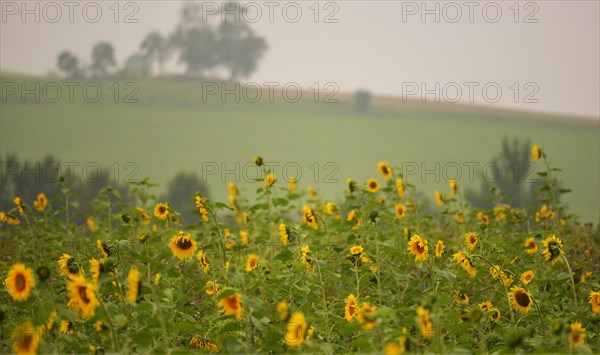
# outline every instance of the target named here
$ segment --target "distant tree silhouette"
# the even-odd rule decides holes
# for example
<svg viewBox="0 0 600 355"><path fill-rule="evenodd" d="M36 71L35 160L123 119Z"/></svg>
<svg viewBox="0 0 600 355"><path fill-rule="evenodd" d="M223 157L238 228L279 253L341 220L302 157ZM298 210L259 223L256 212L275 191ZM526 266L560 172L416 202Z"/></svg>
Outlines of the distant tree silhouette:
<svg viewBox="0 0 600 355"><path fill-rule="evenodd" d="M370 107L370 103L371 95L368 91L360 90L355 93L354 98L355 103L357 111L362 114L366 114L369 111Z"/></svg>
<svg viewBox="0 0 600 355"><path fill-rule="evenodd" d="M200 192L203 197L209 197L209 193L207 187L199 178L196 174L190 173L180 172L169 182L166 195L163 195L159 200L168 201L173 210L181 213L182 222L187 223L194 223L198 219L198 214L194 212L194 208L193 197L195 193Z"/></svg>
<svg viewBox="0 0 600 355"><path fill-rule="evenodd" d="M109 68L116 65L116 61L114 55L114 50L113 45L107 42L99 42L93 47L92 52L92 63L90 68L93 75L102 78L107 78Z"/></svg>
<svg viewBox="0 0 600 355"><path fill-rule="evenodd" d="M75 55L68 51L64 51L59 54L57 62L58 69L63 72L67 78L75 78L81 76L82 72L79 66L79 59Z"/></svg>
<svg viewBox="0 0 600 355"><path fill-rule="evenodd" d="M158 32L157 31L153 31L146 36L141 45L141 49L145 57L152 63L157 63L159 70L159 75L163 76L164 72L164 63L168 58L170 54L170 48L169 41Z"/></svg>

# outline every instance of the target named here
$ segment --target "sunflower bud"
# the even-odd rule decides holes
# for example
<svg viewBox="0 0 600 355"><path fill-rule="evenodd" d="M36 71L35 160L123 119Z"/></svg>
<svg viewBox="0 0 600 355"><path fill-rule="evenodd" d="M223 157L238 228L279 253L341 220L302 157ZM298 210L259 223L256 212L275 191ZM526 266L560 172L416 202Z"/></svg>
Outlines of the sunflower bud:
<svg viewBox="0 0 600 355"><path fill-rule="evenodd" d="M372 223L376 223L376 219L378 218L378 213L377 211L373 211L369 214L369 218Z"/></svg>
<svg viewBox="0 0 600 355"><path fill-rule="evenodd" d="M138 234L138 240L142 243L146 243L149 237L149 233L145 231L143 231Z"/></svg>
<svg viewBox="0 0 600 355"><path fill-rule="evenodd" d="M36 269L36 273L39 279L43 282L49 279L50 275L50 271L48 267L44 266L41 266Z"/></svg>
<svg viewBox="0 0 600 355"><path fill-rule="evenodd" d="M263 165L263 161L262 157L258 156L256 156L253 158L253 162L258 166L259 166L259 167Z"/></svg>
<svg viewBox="0 0 600 355"><path fill-rule="evenodd" d="M123 214L122 213L121 218L123 222L128 224L129 222L130 224L131 218L130 216L126 214Z"/></svg>

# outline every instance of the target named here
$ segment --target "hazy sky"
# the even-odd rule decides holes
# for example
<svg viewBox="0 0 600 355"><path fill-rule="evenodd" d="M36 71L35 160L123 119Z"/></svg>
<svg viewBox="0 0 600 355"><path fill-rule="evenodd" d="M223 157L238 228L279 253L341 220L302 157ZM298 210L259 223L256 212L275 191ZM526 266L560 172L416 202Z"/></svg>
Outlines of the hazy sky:
<svg viewBox="0 0 600 355"><path fill-rule="evenodd" d="M297 82L305 88L318 81L321 90L328 81L336 84L342 92L364 88L378 94L420 99L425 90L431 90L424 100L461 101L527 110L600 118L600 100L600 1L539 1L531 2L497 1L418 2L404 1L302 1L292 2L252 1L251 18L257 17L257 8L263 13L252 26L256 32L266 38L269 48L258 69L248 80L256 82ZM49 2L27 1L26 6L32 11L23 18L21 1L1 0L0 69L43 74L55 68L57 54L67 48L88 62L92 46L99 41L113 42L119 64L138 49L145 35L153 29L168 35L176 26L183 1L143 1ZM222 2L205 2L206 13ZM168 70L176 71L176 57Z"/></svg>

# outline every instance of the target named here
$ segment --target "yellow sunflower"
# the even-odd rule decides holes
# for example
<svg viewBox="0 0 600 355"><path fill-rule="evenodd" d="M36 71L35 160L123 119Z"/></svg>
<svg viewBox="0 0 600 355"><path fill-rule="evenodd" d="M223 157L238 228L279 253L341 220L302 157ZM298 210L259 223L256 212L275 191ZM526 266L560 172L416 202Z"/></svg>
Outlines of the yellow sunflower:
<svg viewBox="0 0 600 355"><path fill-rule="evenodd" d="M303 215L302 222L308 226L311 227L316 230L318 229L318 224L317 226L316 218L312 210L309 206L305 205L303 207Z"/></svg>
<svg viewBox="0 0 600 355"><path fill-rule="evenodd" d="M344 318L349 322L352 322L357 316L358 305L358 301L355 295L351 294L346 298L345 309L345 314Z"/></svg>
<svg viewBox="0 0 600 355"><path fill-rule="evenodd" d="M210 268L210 265L207 256L204 254L202 249L198 251L197 258L204 272L207 273Z"/></svg>
<svg viewBox="0 0 600 355"><path fill-rule="evenodd" d="M488 216L482 212L481 211L477 213L477 217L483 224L488 225L490 221Z"/></svg>
<svg viewBox="0 0 600 355"><path fill-rule="evenodd" d="M13 350L15 354L23 355L28 354L36 354L39 346L40 341L42 338L44 331L43 327L39 327L35 328L29 320L15 327L13 331L10 336L13 341Z"/></svg>
<svg viewBox="0 0 600 355"><path fill-rule="evenodd" d="M219 284L212 281L207 281L206 284L206 289L205 293L208 295L213 295L219 292L220 292L220 286Z"/></svg>
<svg viewBox="0 0 600 355"><path fill-rule="evenodd" d="M286 328L286 333L284 337L285 342L288 346L293 348L297 348L301 347L305 340L307 329L307 323L303 313L299 312L292 313L292 315Z"/></svg>
<svg viewBox="0 0 600 355"><path fill-rule="evenodd" d="M473 265L470 259L464 254L460 252L453 254L453 259L466 271L473 277L476 275L476 270Z"/></svg>
<svg viewBox="0 0 600 355"><path fill-rule="evenodd" d="M372 178L367 181L366 186L367 190L372 193L376 193L380 188L380 185L377 179Z"/></svg>
<svg viewBox="0 0 600 355"><path fill-rule="evenodd" d="M534 160L535 161L539 160L541 156L542 153L540 149L537 145L534 145L532 148L532 156Z"/></svg>
<svg viewBox="0 0 600 355"><path fill-rule="evenodd" d="M78 276L80 271L79 267L77 263L73 257L66 253L62 254L58 262L60 269L61 275L70 279Z"/></svg>
<svg viewBox="0 0 600 355"><path fill-rule="evenodd" d="M129 288L127 297L130 303L135 303L138 301L141 291L142 284L141 283L140 274L137 268L133 267L129 272L127 279L129 286Z"/></svg>
<svg viewBox="0 0 600 355"><path fill-rule="evenodd" d="M146 226L150 224L151 222L151 217L149 213L144 209L139 207L137 207L136 210L139 214L141 221L142 225Z"/></svg>
<svg viewBox="0 0 600 355"><path fill-rule="evenodd" d="M421 306L417 307L417 320L419 324L421 335L425 338L429 339L433 338L434 334L433 325L431 319L429 310Z"/></svg>
<svg viewBox="0 0 600 355"><path fill-rule="evenodd" d="M553 264L554 264L563 253L562 249L563 245L562 241L554 235L550 235L543 243L545 249L543 252L546 261L548 261Z"/></svg>
<svg viewBox="0 0 600 355"><path fill-rule="evenodd" d="M20 197L15 197L13 200L14 203L20 215L23 215L24 213L24 207L22 201Z"/></svg>
<svg viewBox="0 0 600 355"><path fill-rule="evenodd" d="M399 204L396 204L395 209L396 216L399 220L400 219L404 218L406 214L406 210L405 206L401 203L397 203Z"/></svg>
<svg viewBox="0 0 600 355"><path fill-rule="evenodd" d="M581 279L582 284L583 283L586 283L591 277L593 273L590 271L586 271L588 272L585 272Z"/></svg>
<svg viewBox="0 0 600 355"><path fill-rule="evenodd" d="M521 280L524 284L528 285L533 279L535 275L533 271L531 270L530 270L523 272L521 275Z"/></svg>
<svg viewBox="0 0 600 355"><path fill-rule="evenodd" d="M289 179L289 190L291 194L295 193L297 188L297 183L296 181L293 177Z"/></svg>
<svg viewBox="0 0 600 355"><path fill-rule="evenodd" d="M455 181L456 180L449 180L448 184L449 184L451 195L451 196L455 196L457 192L457 185Z"/></svg>
<svg viewBox="0 0 600 355"><path fill-rule="evenodd" d="M253 161L255 165L259 166L259 167L263 165L263 158L259 156L255 156L254 158L253 156Z"/></svg>
<svg viewBox="0 0 600 355"><path fill-rule="evenodd" d="M316 199L316 195L315 191L312 186L308 186L307 191L310 200L313 201Z"/></svg>
<svg viewBox="0 0 600 355"><path fill-rule="evenodd" d="M302 264L306 267L309 272L314 272L314 270L312 264L312 260L310 254L310 249L308 245L301 247L301 260Z"/></svg>
<svg viewBox="0 0 600 355"><path fill-rule="evenodd" d="M443 241L439 239L435 246L435 253L436 257L440 258L443 255L445 247Z"/></svg>
<svg viewBox="0 0 600 355"><path fill-rule="evenodd" d="M12 266L4 283L9 293L14 301L22 302L28 299L32 288L35 287L35 278L34 280L32 269L26 268L24 264L17 263Z"/></svg>
<svg viewBox="0 0 600 355"><path fill-rule="evenodd" d="M33 202L34 206L37 210L41 212L45 210L48 204L48 201L46 196L44 193L40 193L39 195L38 193L37 199Z"/></svg>
<svg viewBox="0 0 600 355"><path fill-rule="evenodd" d="M476 247L478 243L478 238L474 232L470 232L465 235L465 241L467 246L470 250L474 250Z"/></svg>
<svg viewBox="0 0 600 355"><path fill-rule="evenodd" d="M204 340L202 340L195 336L190 339L189 345L196 347L196 348L201 350L205 350L209 352L216 353L219 351L217 345L212 342Z"/></svg>
<svg viewBox="0 0 600 355"><path fill-rule="evenodd" d="M585 341L586 333L585 328L582 328L582 324L579 322L575 322L571 324L570 331L568 339L569 344L569 348L573 348L578 345L581 344L585 343Z"/></svg>
<svg viewBox="0 0 600 355"><path fill-rule="evenodd" d="M443 198L439 191L435 190L434 193L437 205L440 206L443 204Z"/></svg>
<svg viewBox="0 0 600 355"><path fill-rule="evenodd" d="M420 237L419 235L413 234L408 244L408 249L409 253L415 256L415 262L421 262L427 260L428 256L429 246L428 242Z"/></svg>
<svg viewBox="0 0 600 355"><path fill-rule="evenodd" d="M396 179L395 182L397 192L399 197L402 198L404 197L404 185L402 179Z"/></svg>
<svg viewBox="0 0 600 355"><path fill-rule="evenodd" d="M93 258L89 260L90 268L90 272L92 275L92 279L95 286L97 287L99 283L100 274L101 272L101 268L100 261L94 258Z"/></svg>
<svg viewBox="0 0 600 355"><path fill-rule="evenodd" d="M9 214L5 214L4 212L0 212L0 220L10 225L18 225L20 224L20 220L16 217Z"/></svg>
<svg viewBox="0 0 600 355"><path fill-rule="evenodd" d="M534 254L538 252L538 247L533 237L531 237L527 239L524 244L527 254L531 254L530 255Z"/></svg>
<svg viewBox="0 0 600 355"><path fill-rule="evenodd" d="M595 291L591 291L589 295L589 303L592 307L592 311L596 314L600 314L600 292Z"/></svg>
<svg viewBox="0 0 600 355"><path fill-rule="evenodd" d="M188 258L193 256L196 249L197 249L197 245L196 241L192 238L190 234L180 231L178 235L173 236L170 240L169 246L175 256L181 260Z"/></svg>
<svg viewBox="0 0 600 355"><path fill-rule="evenodd" d="M281 300L277 305L277 312L280 320L283 321L287 320L287 319L289 315L289 307L288 303L284 300Z"/></svg>
<svg viewBox="0 0 600 355"><path fill-rule="evenodd" d="M378 173L382 175L386 180L390 178L392 175L392 170L388 163L384 162L379 162L378 165Z"/></svg>
<svg viewBox="0 0 600 355"><path fill-rule="evenodd" d="M97 240L96 244L101 253L103 258L108 258L111 254L110 247L109 249L108 245L99 240Z"/></svg>
<svg viewBox="0 0 600 355"><path fill-rule="evenodd" d="M271 187L276 181L276 176L272 173L268 173L270 174L267 174L264 180L264 183L265 187Z"/></svg>
<svg viewBox="0 0 600 355"><path fill-rule="evenodd" d="M74 333L73 327L74 329L73 323L67 320L65 320L61 321L61 322L59 331L64 334L71 335L75 334Z"/></svg>
<svg viewBox="0 0 600 355"><path fill-rule="evenodd" d="M259 263L259 259L258 255L254 254L250 254L252 255L249 255L246 261L246 265L245 268L246 272L249 272L253 270L257 267Z"/></svg>
<svg viewBox="0 0 600 355"><path fill-rule="evenodd" d="M235 293L235 294L223 298L219 300L218 305L221 309L221 314L230 315L234 315L236 320L241 320L243 312L242 302L239 294Z"/></svg>
<svg viewBox="0 0 600 355"><path fill-rule="evenodd" d="M528 313L531 307L533 302L530 294L521 287L513 286L508 294L510 299L511 307L517 311L521 313Z"/></svg>
<svg viewBox="0 0 600 355"><path fill-rule="evenodd" d="M249 243L249 235L247 231L243 230L241 230L239 234L242 241L242 245L248 245Z"/></svg>
<svg viewBox="0 0 600 355"><path fill-rule="evenodd" d="M209 222L209 216L208 211L205 206L201 196L196 196L195 199L195 204L204 222Z"/></svg>
<svg viewBox="0 0 600 355"><path fill-rule="evenodd" d="M361 224L361 219L359 219L357 215L355 210L351 210L348 214L347 219L347 221L355 223L354 224L354 227L353 225L352 230L356 230L360 228Z"/></svg>
<svg viewBox="0 0 600 355"><path fill-rule="evenodd" d="M325 208L326 213L330 215L334 214L337 208L337 207L334 203L330 202L327 202Z"/></svg>
<svg viewBox="0 0 600 355"><path fill-rule="evenodd" d="M288 245L289 241L289 230L284 223L281 223L279 226L279 230L280 240L281 242L284 246Z"/></svg>
<svg viewBox="0 0 600 355"><path fill-rule="evenodd" d="M374 328L376 324L376 313L377 307L373 306L369 303L365 301L360 307L357 312L356 318L358 323L362 325L362 329L366 330L370 330Z"/></svg>
<svg viewBox="0 0 600 355"><path fill-rule="evenodd" d="M160 283L161 278L161 274L160 273L156 273L155 275L154 282L155 285L159 285Z"/></svg>
<svg viewBox="0 0 600 355"><path fill-rule="evenodd" d="M456 223L460 224L464 223L464 216L460 213L455 216Z"/></svg>
<svg viewBox="0 0 600 355"><path fill-rule="evenodd" d="M72 308L83 318L88 319L94 316L96 307L100 305L100 303L95 294L95 285L88 283L83 275L79 275L68 282L67 287Z"/></svg>
<svg viewBox="0 0 600 355"><path fill-rule="evenodd" d="M470 300L467 294L463 293L458 292L460 291L455 291L456 297L455 302L458 304L466 304L470 302Z"/></svg>
<svg viewBox="0 0 600 355"><path fill-rule="evenodd" d="M91 216L86 219L86 224L88 229L93 233L98 231L99 229L99 228L95 223L95 221L93 217Z"/></svg>
<svg viewBox="0 0 600 355"><path fill-rule="evenodd" d="M159 202L161 203L157 203L154 209L154 216L159 219L162 220L166 220L169 214L169 207L168 203Z"/></svg>
<svg viewBox="0 0 600 355"><path fill-rule="evenodd" d="M350 253L353 255L357 255L361 254L364 250L364 248L363 247L359 245L355 245L350 248Z"/></svg>

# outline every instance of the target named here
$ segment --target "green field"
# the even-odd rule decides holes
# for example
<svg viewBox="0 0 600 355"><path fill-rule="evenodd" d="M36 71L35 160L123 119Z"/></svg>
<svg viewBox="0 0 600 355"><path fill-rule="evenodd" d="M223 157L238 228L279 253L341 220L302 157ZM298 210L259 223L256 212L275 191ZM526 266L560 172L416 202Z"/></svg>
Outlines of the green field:
<svg viewBox="0 0 600 355"><path fill-rule="evenodd" d="M406 179L433 200L433 190L448 191L441 169L455 162L464 168L459 182L466 190L470 187L479 191L479 181L469 182L466 162L479 162L481 167L499 154L503 137L529 139L547 152L553 165L563 169L557 176L573 192L565 196L565 201L572 211L586 221L597 222L600 214L600 137L598 122L457 105L427 105L389 100L375 100L371 114L360 116L346 99L334 104L315 104L308 99L295 103L277 102L239 103L202 102L202 86L197 82L153 81L138 82L137 103L114 103L108 86L103 84L103 97L98 103L85 103L75 95L75 102L44 103L22 102L20 98L12 96L1 105L1 131L0 154L17 153L21 159L40 159L51 153L65 162L97 162L102 165L118 167L120 182L132 171L134 180L149 176L163 187L179 170L206 175L208 164L233 170L226 177L218 173L205 178L215 200L225 201L227 193L221 182L238 180L242 189L255 190L245 179L253 179L255 169L243 169L254 155L262 155L266 161L279 163L274 172L280 177L282 165L298 163L302 170L300 188L310 185L333 200L339 199L348 176L361 182L376 176L377 161L387 161L398 169L405 163L426 164L427 169L433 169L437 161L440 165L440 174L410 175ZM43 80L3 73L2 83ZM140 169L136 172L124 165L134 161ZM294 168L289 168L289 175L296 175ZM121 98L125 95L121 81Z"/></svg>

